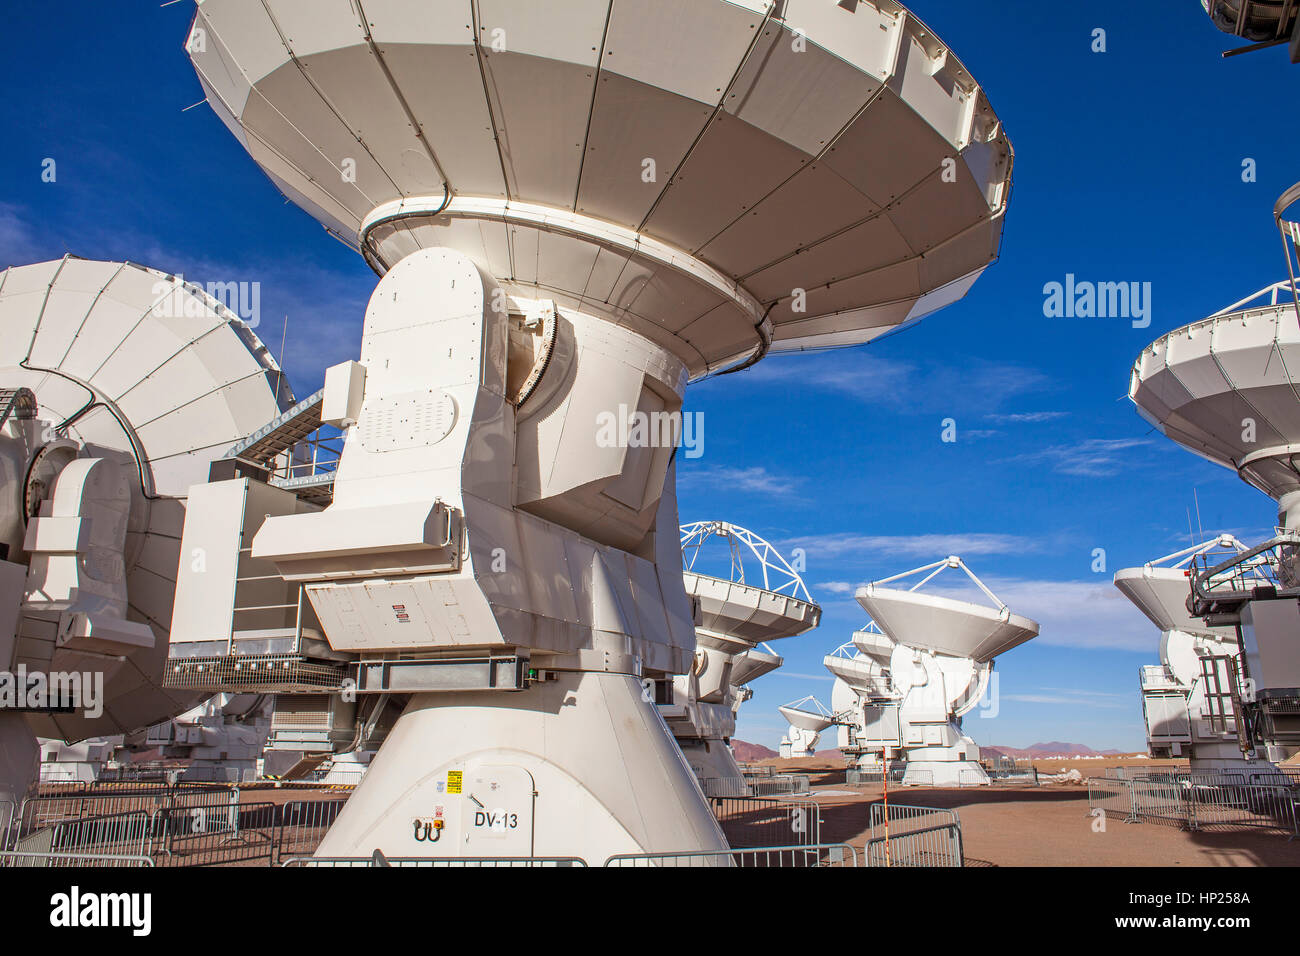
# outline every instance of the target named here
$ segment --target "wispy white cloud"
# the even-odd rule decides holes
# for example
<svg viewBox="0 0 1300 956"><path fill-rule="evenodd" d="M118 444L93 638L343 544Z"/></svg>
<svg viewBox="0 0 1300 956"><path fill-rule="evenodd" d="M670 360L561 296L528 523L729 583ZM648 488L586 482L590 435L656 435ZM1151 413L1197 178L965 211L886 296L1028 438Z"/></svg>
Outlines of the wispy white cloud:
<svg viewBox="0 0 1300 956"><path fill-rule="evenodd" d="M724 487L732 490L770 496L794 496L802 478L775 474L760 466L742 468L723 466L694 467L685 462L679 468L679 486L694 487Z"/></svg>
<svg viewBox="0 0 1300 956"><path fill-rule="evenodd" d="M952 395L962 394L962 412L969 414L993 413L1011 399L1050 388L1052 380L1039 370L1010 363L973 359L956 366L938 362L910 362L891 359L859 349L815 356L773 355L745 374L750 382L781 385L796 384L802 389L813 389L838 394L859 402L886 406L913 413L954 413Z"/></svg>
<svg viewBox="0 0 1300 956"><path fill-rule="evenodd" d="M837 581L830 582L819 582L815 587L820 592L827 592L837 594L853 594L858 586L849 582Z"/></svg>
<svg viewBox="0 0 1300 956"><path fill-rule="evenodd" d="M904 535L864 535L849 533L835 533L786 540L777 544L784 554L791 548L798 547L819 560L831 560L846 556L863 558L892 557L924 558L934 560L951 555L1011 555L1041 550L1045 546L1043 541L1017 535L997 533L967 533Z"/></svg>
<svg viewBox="0 0 1300 956"><path fill-rule="evenodd" d="M1051 445L1040 450L1001 460L999 464L1008 463L1045 466L1060 474L1084 477L1105 477L1117 474L1132 463L1131 457L1123 454L1133 449L1152 446L1154 442L1141 438L1119 439L1090 439L1075 443Z"/></svg>
<svg viewBox="0 0 1300 956"><path fill-rule="evenodd" d="M991 414L984 416L988 420L995 423L1013 424L1040 423L1067 417L1067 413L1058 411L1039 411L1033 412L998 414Z"/></svg>
<svg viewBox="0 0 1300 956"><path fill-rule="evenodd" d="M1040 624L1040 633L1034 642L1045 645L1157 653L1160 635L1146 617L1114 587L1108 575L1099 575L1095 580L1038 580L1018 578L984 578L986 585L1015 613L1029 617ZM955 582L926 588L946 596L988 603L986 598Z"/></svg>

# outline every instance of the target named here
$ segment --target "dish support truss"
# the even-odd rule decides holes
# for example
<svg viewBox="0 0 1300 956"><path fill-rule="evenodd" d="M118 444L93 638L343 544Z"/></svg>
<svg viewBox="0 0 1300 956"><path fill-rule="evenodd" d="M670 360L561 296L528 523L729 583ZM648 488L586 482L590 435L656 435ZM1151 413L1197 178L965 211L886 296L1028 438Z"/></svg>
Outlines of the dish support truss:
<svg viewBox="0 0 1300 956"><path fill-rule="evenodd" d="M737 525L721 521L704 521L681 526L681 539L684 571L694 571L701 549L713 537L727 541L730 557L730 580L735 583L755 583L746 581L746 552L757 565L762 577L762 588L814 604L800 575L772 544L757 534Z"/></svg>

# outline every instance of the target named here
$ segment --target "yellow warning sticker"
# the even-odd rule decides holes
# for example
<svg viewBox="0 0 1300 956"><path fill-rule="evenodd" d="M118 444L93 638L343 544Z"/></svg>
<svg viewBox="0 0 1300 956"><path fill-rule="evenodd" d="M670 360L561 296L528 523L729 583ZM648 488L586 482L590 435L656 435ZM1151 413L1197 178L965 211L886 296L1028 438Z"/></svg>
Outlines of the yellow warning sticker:
<svg viewBox="0 0 1300 956"><path fill-rule="evenodd" d="M449 771L447 777L447 792L450 794L458 794L462 793L462 787L463 771Z"/></svg>

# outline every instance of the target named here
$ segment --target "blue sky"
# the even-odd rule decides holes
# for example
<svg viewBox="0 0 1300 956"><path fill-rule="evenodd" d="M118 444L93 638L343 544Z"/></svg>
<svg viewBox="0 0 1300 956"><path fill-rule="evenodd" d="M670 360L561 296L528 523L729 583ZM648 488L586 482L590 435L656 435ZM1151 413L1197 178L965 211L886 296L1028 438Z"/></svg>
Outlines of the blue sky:
<svg viewBox="0 0 1300 956"><path fill-rule="evenodd" d="M1221 60L1231 40L1214 29L1195 2L1169 3L1154 27L1147 5L915 0L911 4L982 82L1016 149L1016 175L1000 260L958 305L867 348L768 359L750 371L691 387L687 408L705 414L705 455L681 463L681 519L726 518L807 555L806 583L825 611L821 628L779 646L787 665L761 681L741 717L738 737L775 746L783 727L774 707L810 692L829 703L830 681L820 661L865 621L850 588L958 552L1013 609L1042 620L1042 636L1000 659L999 717L966 722L977 742L1016 745L1055 739L1133 750L1144 746L1136 668L1156 661L1157 633L1109 584L1112 572L1186 546L1194 489L1204 530L1259 538L1272 523L1272 502L1228 472L1187 453L1150 429L1125 398L1129 368L1141 348L1162 333L1213 312L1282 277L1283 262L1269 212L1276 197L1299 176L1295 125L1283 121L1297 75L1281 49ZM284 200L205 105L196 79L182 50L191 4L79 2L63 6L15 5L6 14L9 48L0 64L0 111L8 145L0 154L0 264L40 261L70 252L94 258L126 258L197 279L261 281L264 339L278 352L282 317L289 316L285 364L299 395L316 388L327 365L356 356L364 305L377 279L357 256ZM1152 282L1152 325L1135 330L1126 319L1045 319L1043 286L1069 273L1088 280ZM956 419L958 441L941 442L941 421ZM1107 53L1090 52L1095 28L1107 30ZM1107 573L1091 572L1094 548L1106 549ZM1258 182L1242 183L1245 158L1257 161ZM40 180L45 158L57 161L57 182Z"/></svg>

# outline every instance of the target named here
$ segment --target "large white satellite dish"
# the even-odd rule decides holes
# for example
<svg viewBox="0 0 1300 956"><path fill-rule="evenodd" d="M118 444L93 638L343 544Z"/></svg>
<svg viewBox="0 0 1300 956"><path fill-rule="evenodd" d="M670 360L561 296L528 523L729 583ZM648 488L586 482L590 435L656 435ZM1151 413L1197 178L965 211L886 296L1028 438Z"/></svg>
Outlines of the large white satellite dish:
<svg viewBox="0 0 1300 956"><path fill-rule="evenodd" d="M712 780L730 780L733 790L742 775L728 746L740 705L754 694L748 683L782 663L765 642L795 636L817 627L822 610L811 598L800 575L773 545L752 531L728 522L706 520L681 527L684 587L698 608L696 661L692 673L674 679L674 705L661 709L690 764L709 788Z"/></svg>
<svg viewBox="0 0 1300 956"><path fill-rule="evenodd" d="M13 613L17 644L0 639L0 671L25 664L29 671L104 673L104 712L29 713L25 722L37 735L69 741L134 731L193 706L195 694L162 689L187 492L192 483L207 481L211 461L292 399L273 358L246 323L206 292L173 276L130 263L91 261L68 256L60 260L10 268L0 274L0 395L30 395L29 403L0 422L0 550L6 576L21 582L13 607L0 607L0 618ZM15 596L3 590L1 604Z"/></svg>
<svg viewBox="0 0 1300 956"><path fill-rule="evenodd" d="M212 107L282 191L383 272L414 250L438 245L462 251L514 293L553 298L562 306L606 315L671 349L694 377L780 349L860 343L957 300L996 257L1012 172L1013 151L979 84L928 27L895 2L832 3L827 0L559 0L544 4L491 0L266 1L206 0L197 9L188 49Z"/></svg>
<svg viewBox="0 0 1300 956"><path fill-rule="evenodd" d="M811 695L778 707L778 711L784 716L793 727L812 732L819 732L835 724L835 716Z"/></svg>
<svg viewBox="0 0 1300 956"><path fill-rule="evenodd" d="M754 363L771 350L858 344L960 299L997 254L1014 156L981 88L933 32L893 0L837 4L816 0L429 0L205 0L198 8L187 47L213 109L284 193L362 255L382 277L367 309L359 361L328 370L321 419L346 431L331 498L323 510L271 515L257 530L251 554L301 586L333 650L359 660L370 693L401 692L406 705L377 760L319 851L460 854L486 839L470 796L440 801L460 777L512 792L522 824L506 841L514 854L600 854L723 846L723 837L655 707L683 675L730 687L708 652L734 661L747 646L811 627L811 601L752 581L692 579L704 622L696 633L672 535L677 526L673 445L591 434L600 417L678 422L687 381ZM444 807L448 834L438 847L414 845L409 819ZM480 659L489 655L510 679L480 681Z"/></svg>
<svg viewBox="0 0 1300 956"><path fill-rule="evenodd" d="M855 597L883 632L897 643L984 663L1038 635L1038 622L1009 611L956 556L858 588ZM961 568L994 604L990 607L918 591L945 568ZM882 585L927 572L933 572L910 590L887 588Z"/></svg>
<svg viewBox="0 0 1300 956"><path fill-rule="evenodd" d="M1235 626L1209 626L1201 617L1194 617L1189 613L1187 604L1190 593L1189 575L1195 566L1193 561L1204 555L1223 555L1245 552L1246 548L1232 535L1224 534L1197 545L1152 561L1140 567L1122 569L1114 575L1114 585L1127 597L1163 632L1174 630L1236 642ZM1259 584L1267 583L1261 576Z"/></svg>

